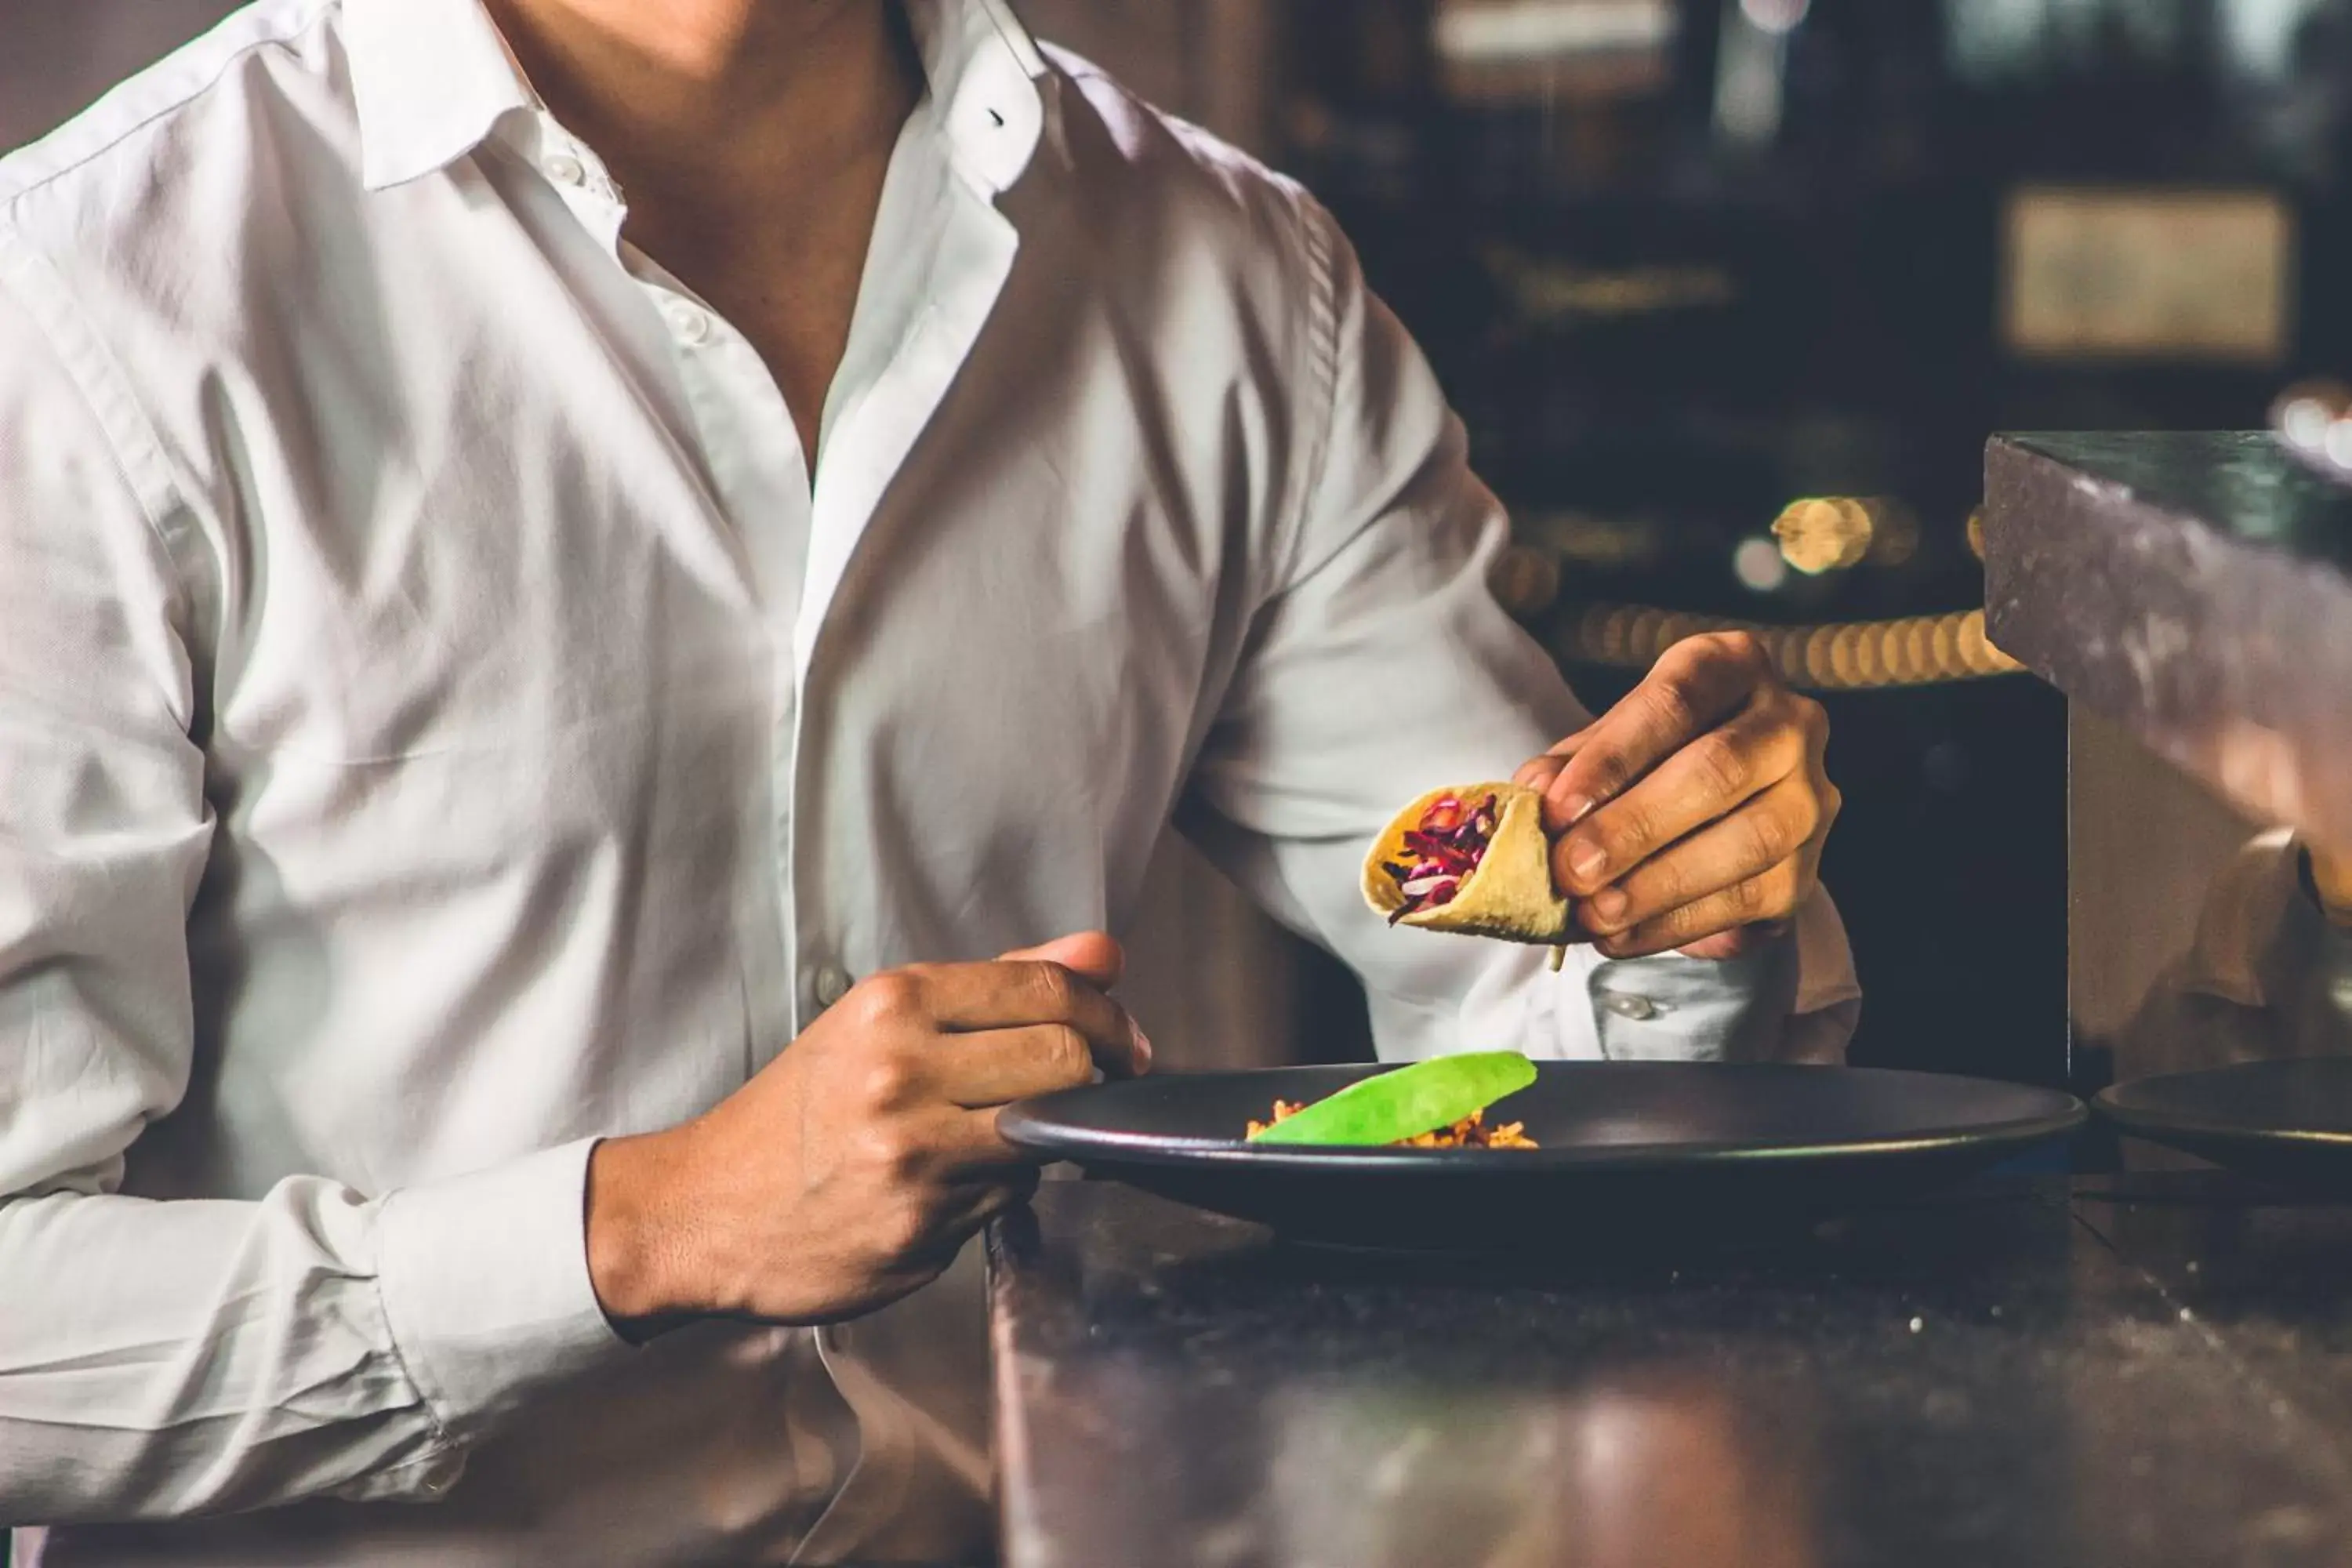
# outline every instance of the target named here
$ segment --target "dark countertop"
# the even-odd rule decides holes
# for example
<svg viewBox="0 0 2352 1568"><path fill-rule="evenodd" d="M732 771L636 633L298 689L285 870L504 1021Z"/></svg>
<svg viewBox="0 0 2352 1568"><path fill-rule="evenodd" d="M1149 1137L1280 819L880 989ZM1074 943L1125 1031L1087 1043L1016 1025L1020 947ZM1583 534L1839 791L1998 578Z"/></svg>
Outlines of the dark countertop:
<svg viewBox="0 0 2352 1568"><path fill-rule="evenodd" d="M1995 438L1987 448L1985 523L1988 635L1997 646L2088 708L2129 727L2155 750L2210 782L2227 778L2271 795L2278 820L2352 840L2352 488L2306 469L2264 432L2019 435Z"/></svg>
<svg viewBox="0 0 2352 1568"><path fill-rule="evenodd" d="M1052 1184L991 1237L1006 1568L1291 1566L1337 1568L1883 1564L2300 1564L2352 1561L2352 1206L2287 1206L2209 1177L2002 1183L1724 1250L1510 1264L1399 1260L1282 1247L1263 1231L1099 1183Z"/></svg>

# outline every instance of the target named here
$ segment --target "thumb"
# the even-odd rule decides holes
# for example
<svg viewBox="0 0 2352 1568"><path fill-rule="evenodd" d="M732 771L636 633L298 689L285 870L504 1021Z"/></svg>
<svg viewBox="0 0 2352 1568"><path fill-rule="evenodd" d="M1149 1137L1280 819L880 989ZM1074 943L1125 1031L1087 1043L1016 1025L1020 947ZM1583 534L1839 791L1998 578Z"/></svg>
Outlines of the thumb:
<svg viewBox="0 0 2352 1568"><path fill-rule="evenodd" d="M1006 961L1040 961L1058 963L1106 991L1117 983L1124 969L1124 952L1118 941L1099 931L1068 934L1039 946L1003 954Z"/></svg>
<svg viewBox="0 0 2352 1568"><path fill-rule="evenodd" d="M1007 961L1040 961L1055 963L1106 991L1117 983L1124 970L1124 951L1116 940L1102 932L1084 932L1061 937L1039 946L1003 954ZM1143 1030L1130 1016L1129 1020L1135 1042L1135 1070L1139 1073L1150 1070L1154 1050Z"/></svg>

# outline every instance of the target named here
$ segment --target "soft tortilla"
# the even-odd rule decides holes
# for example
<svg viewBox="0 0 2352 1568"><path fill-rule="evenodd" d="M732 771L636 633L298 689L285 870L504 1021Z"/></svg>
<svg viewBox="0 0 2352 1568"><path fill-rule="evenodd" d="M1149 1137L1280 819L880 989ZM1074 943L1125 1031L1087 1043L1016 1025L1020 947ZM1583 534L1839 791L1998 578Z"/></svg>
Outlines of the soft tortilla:
<svg viewBox="0 0 2352 1568"><path fill-rule="evenodd" d="M1555 889L1549 866L1549 843L1541 824L1541 796L1534 791L1511 784L1486 784L1431 791L1403 809L1376 842L1364 866L1362 888L1369 905L1385 918L1405 905L1405 897L1382 865L1406 858L1405 835L1417 828L1430 805L1450 795L1471 805L1491 793L1497 800L1499 823L1478 866L1464 881L1453 901L1404 916L1395 923L1428 930L1476 935L1557 948L1568 942L1571 924L1570 903Z"/></svg>

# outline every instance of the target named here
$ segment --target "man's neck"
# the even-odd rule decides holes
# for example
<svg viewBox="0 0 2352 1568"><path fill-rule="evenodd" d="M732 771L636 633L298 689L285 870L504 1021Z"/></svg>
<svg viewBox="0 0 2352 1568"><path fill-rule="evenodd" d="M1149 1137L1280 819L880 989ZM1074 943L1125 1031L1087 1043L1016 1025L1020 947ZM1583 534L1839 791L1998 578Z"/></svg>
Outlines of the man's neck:
<svg viewBox="0 0 2352 1568"><path fill-rule="evenodd" d="M920 88L919 69L909 60L894 0L488 0L489 7L530 79L557 115L614 164L625 187L635 176L655 179L677 193L753 179L789 205L793 191L887 153Z"/></svg>

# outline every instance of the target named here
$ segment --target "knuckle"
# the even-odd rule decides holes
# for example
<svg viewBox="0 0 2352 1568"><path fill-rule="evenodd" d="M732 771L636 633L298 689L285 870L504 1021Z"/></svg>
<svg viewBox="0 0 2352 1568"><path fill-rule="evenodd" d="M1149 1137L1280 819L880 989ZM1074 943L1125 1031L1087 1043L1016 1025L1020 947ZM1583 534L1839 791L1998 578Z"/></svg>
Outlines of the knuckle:
<svg viewBox="0 0 2352 1568"><path fill-rule="evenodd" d="M1053 1027L1046 1040L1046 1063L1055 1078L1062 1082L1075 1084L1088 1081L1092 1075L1092 1054L1086 1037L1076 1028L1065 1025Z"/></svg>
<svg viewBox="0 0 2352 1568"><path fill-rule="evenodd" d="M916 976L905 971L892 971L861 983L856 989L856 1003L861 1016L869 1023L879 1025L902 1022L919 1014L921 1004L921 984Z"/></svg>
<svg viewBox="0 0 2352 1568"><path fill-rule="evenodd" d="M1810 698L1792 695L1792 700L1797 705L1796 711L1799 722L1810 746L1817 752L1825 748L1831 735L1832 725L1827 709L1820 702Z"/></svg>
<svg viewBox="0 0 2352 1568"><path fill-rule="evenodd" d="M1777 865L1792 853L1799 840L1790 824L1777 812L1753 811L1747 814L1749 869L1758 870Z"/></svg>
<svg viewBox="0 0 2352 1568"><path fill-rule="evenodd" d="M1625 758L1614 751L1596 755L1588 765L1589 770L1588 787L1593 797L1603 801L1612 799L1623 792L1633 780L1632 769Z"/></svg>
<svg viewBox="0 0 2352 1568"><path fill-rule="evenodd" d="M1676 674L1652 684L1648 700L1651 716L1660 727L1675 733L1688 733L1695 726L1697 710L1696 698L1687 675Z"/></svg>
<svg viewBox="0 0 2352 1568"><path fill-rule="evenodd" d="M885 1152L884 1173L894 1185L911 1188L919 1185L928 1179L930 1169L930 1158L928 1151L913 1140L901 1138L892 1142Z"/></svg>
<svg viewBox="0 0 2352 1568"><path fill-rule="evenodd" d="M1765 670L1772 668L1763 640L1752 632L1734 629L1711 634L1711 639L1719 656L1727 661L1754 669Z"/></svg>
<svg viewBox="0 0 2352 1568"><path fill-rule="evenodd" d="M1743 798L1754 773L1753 761L1746 750L1727 731L1717 730L1701 738L1690 747L1692 763L1702 781L1725 798Z"/></svg>
<svg viewBox="0 0 2352 1568"><path fill-rule="evenodd" d="M1594 836L1607 858L1607 866L1622 868L1639 860L1646 848L1654 843L1656 823L1650 807L1631 799L1621 804L1594 826Z"/></svg>
<svg viewBox="0 0 2352 1568"><path fill-rule="evenodd" d="M1051 1020L1066 1019L1074 1010L1076 996L1076 981L1070 971L1060 963L1036 963L1031 966L1030 984L1042 1018Z"/></svg>
<svg viewBox="0 0 2352 1568"><path fill-rule="evenodd" d="M1626 889L1634 912L1644 907L1669 910L1678 909L1688 900L1690 879L1685 868L1670 856L1646 867L1629 881Z"/></svg>
<svg viewBox="0 0 2352 1568"><path fill-rule="evenodd" d="M902 1256L920 1250L930 1238L934 1226L933 1217L926 1202L910 1197L891 1204L883 1212L877 1228L883 1246L893 1256Z"/></svg>
<svg viewBox="0 0 2352 1568"><path fill-rule="evenodd" d="M855 1089L858 1100L869 1110L888 1110L903 1104L914 1094L917 1081L916 1063L902 1053L892 1051L880 1053L864 1065Z"/></svg>
<svg viewBox="0 0 2352 1568"><path fill-rule="evenodd" d="M1771 879L1760 877L1743 881L1729 891L1730 911L1743 923L1758 920L1771 912Z"/></svg>
<svg viewBox="0 0 2352 1568"><path fill-rule="evenodd" d="M880 1173L894 1187L903 1184L899 1179L913 1163L914 1152L912 1142L900 1129L887 1121L877 1121L863 1127L858 1132L855 1145L859 1161L870 1171Z"/></svg>

